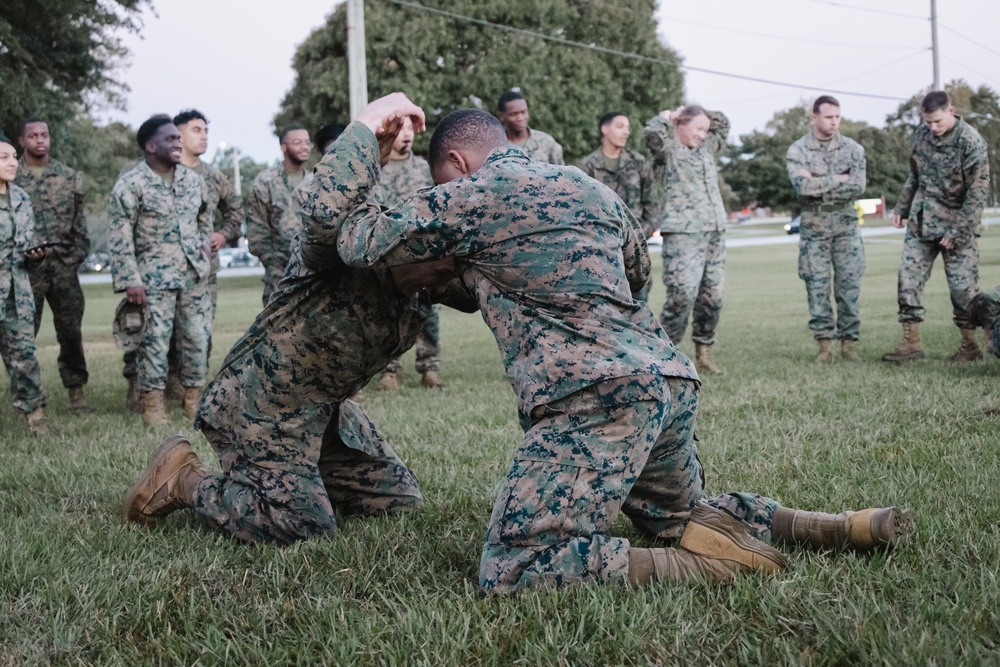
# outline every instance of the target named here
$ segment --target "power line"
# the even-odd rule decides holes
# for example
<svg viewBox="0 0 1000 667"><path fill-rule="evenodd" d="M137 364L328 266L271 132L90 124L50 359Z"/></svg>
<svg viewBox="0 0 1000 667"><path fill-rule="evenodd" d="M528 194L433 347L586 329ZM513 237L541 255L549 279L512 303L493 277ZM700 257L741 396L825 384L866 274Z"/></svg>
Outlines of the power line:
<svg viewBox="0 0 1000 667"><path fill-rule="evenodd" d="M910 50L914 47L898 46L890 46L866 44L853 44L803 38L799 38L730 28L681 19L663 16L664 21L698 26L723 31L775 39L818 45L824 45L853 48L861 48L891 50Z"/></svg>
<svg viewBox="0 0 1000 667"><path fill-rule="evenodd" d="M963 68L982 77L987 80L997 84L997 81L991 76L972 68L947 56L942 55L942 58L951 63L958 66Z"/></svg>
<svg viewBox="0 0 1000 667"><path fill-rule="evenodd" d="M805 0L803 1L819 4L823 4L841 8L867 12L903 18L919 20L929 20L927 16L923 16L894 12L867 7L837 2L830 0Z"/></svg>
<svg viewBox="0 0 1000 667"><path fill-rule="evenodd" d="M1000 55L1000 51L997 51L943 24L939 22L938 25L948 31L991 53L996 55Z"/></svg>
<svg viewBox="0 0 1000 667"><path fill-rule="evenodd" d="M588 44L480 19L403 0L383 0L385 1L406 8L429 13L457 20L493 28L512 33L530 36L561 45L575 47L641 61L678 67L685 70L736 79L805 90L816 90L815 87L708 69L679 64L675 61L607 48L592 43ZM826 90L830 93L842 95L899 101L907 99L896 96L890 96L839 90Z"/></svg>

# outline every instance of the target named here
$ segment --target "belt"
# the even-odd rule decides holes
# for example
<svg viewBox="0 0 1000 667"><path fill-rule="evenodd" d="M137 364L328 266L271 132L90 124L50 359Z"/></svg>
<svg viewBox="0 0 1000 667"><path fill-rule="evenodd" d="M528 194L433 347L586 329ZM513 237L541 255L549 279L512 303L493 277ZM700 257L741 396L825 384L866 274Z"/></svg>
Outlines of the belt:
<svg viewBox="0 0 1000 667"><path fill-rule="evenodd" d="M841 204L830 203L806 205L802 209L814 212L836 212L843 211L849 204L846 202Z"/></svg>

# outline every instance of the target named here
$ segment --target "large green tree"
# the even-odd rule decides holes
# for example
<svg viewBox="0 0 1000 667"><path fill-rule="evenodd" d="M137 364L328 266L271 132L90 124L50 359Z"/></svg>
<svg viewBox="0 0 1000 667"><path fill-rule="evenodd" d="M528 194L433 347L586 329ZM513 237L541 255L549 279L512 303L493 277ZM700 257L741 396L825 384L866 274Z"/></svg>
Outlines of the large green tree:
<svg viewBox="0 0 1000 667"><path fill-rule="evenodd" d="M528 34L511 32L394 4L388 0L368 0L365 9L367 74L370 99L401 89L427 111L429 126L453 108L478 107L493 111L500 93L518 87L529 100L532 125L553 134L563 145L568 161L579 160L598 144L597 118L612 109L628 114L636 130L659 110L679 104L684 96L678 56L656 37L655 0L507 0L499 3L480 0L419 0L421 5L559 38L647 56L666 62L639 60L551 42ZM314 128L331 121L346 121L349 116L346 9L343 4L301 44L292 63L298 75L275 120L276 128L295 121ZM641 131L633 131L633 146L641 146ZM418 150L426 146L427 136L418 139Z"/></svg>
<svg viewBox="0 0 1000 667"><path fill-rule="evenodd" d="M127 52L121 41L122 32L136 32L140 29L139 12L151 0L3 0L0 4L0 128L14 136L23 117L41 115L56 123L73 118L87 102L100 102L119 106L126 88L113 74Z"/></svg>

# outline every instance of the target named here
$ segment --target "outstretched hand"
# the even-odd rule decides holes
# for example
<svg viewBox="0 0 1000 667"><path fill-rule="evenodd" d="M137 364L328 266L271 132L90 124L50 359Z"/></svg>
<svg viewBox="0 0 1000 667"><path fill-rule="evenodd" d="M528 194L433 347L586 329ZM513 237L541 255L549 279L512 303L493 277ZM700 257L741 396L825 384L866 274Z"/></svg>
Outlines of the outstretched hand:
<svg viewBox="0 0 1000 667"><path fill-rule="evenodd" d="M414 132L419 133L425 129L425 117L421 108L413 103L400 91L375 100L364 107L359 114L356 120L370 128L378 140L382 165L386 164L393 145L407 117L411 119Z"/></svg>

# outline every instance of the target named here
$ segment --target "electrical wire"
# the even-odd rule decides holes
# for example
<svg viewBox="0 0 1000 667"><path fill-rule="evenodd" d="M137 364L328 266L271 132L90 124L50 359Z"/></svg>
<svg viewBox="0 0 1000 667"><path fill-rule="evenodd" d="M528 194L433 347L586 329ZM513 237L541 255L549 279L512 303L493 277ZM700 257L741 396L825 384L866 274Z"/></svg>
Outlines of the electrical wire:
<svg viewBox="0 0 1000 667"><path fill-rule="evenodd" d="M996 55L1000 55L1000 51L995 50L945 25L938 22L938 26L950 32L987 51Z"/></svg>
<svg viewBox="0 0 1000 667"><path fill-rule="evenodd" d="M685 70L718 76L804 90L815 90L814 87L793 83L773 80L681 64L674 61L600 46L593 43L588 44L475 18L449 11L430 7L405 0L383 0L398 6L418 11L422 11L452 19L501 30L512 33L530 36L561 45L582 48L625 58L678 67ZM827 90L828 93L841 95L898 101L908 98L842 90Z"/></svg>
<svg viewBox="0 0 1000 667"><path fill-rule="evenodd" d="M803 1L827 5L842 8L903 18L928 21L930 17L882 10L861 6L837 2L830 0L805 0Z"/></svg>

